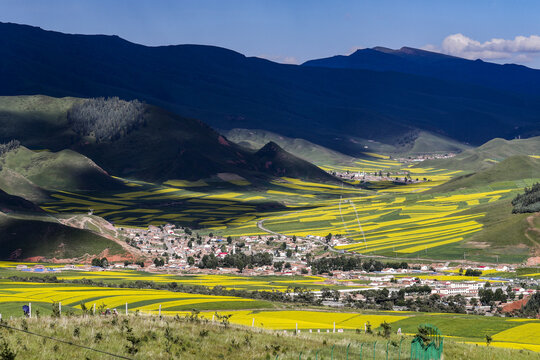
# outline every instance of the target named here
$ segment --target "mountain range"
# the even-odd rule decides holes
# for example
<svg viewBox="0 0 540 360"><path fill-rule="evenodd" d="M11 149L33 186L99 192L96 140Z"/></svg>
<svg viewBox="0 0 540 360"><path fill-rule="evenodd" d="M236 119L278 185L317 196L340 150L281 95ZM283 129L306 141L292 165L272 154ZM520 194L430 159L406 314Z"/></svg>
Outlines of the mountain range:
<svg viewBox="0 0 540 360"><path fill-rule="evenodd" d="M411 134L426 131L462 142L478 145L495 137L510 138L537 134L540 128L540 106L537 77L540 71L512 65L505 66L465 60L408 48L395 51L376 49L363 50L348 57L312 61L301 66L280 64L213 46L187 45L149 47L132 43L116 36L64 34L24 25L0 23L1 95L43 94L58 97L83 97L116 96L126 99L139 99L185 117L200 120L215 128L226 130L236 128L261 129L296 138L302 138L353 156L360 155L369 140L390 144L411 138Z"/></svg>
<svg viewBox="0 0 540 360"><path fill-rule="evenodd" d="M360 49L347 56L339 55L327 58L310 60L302 64L304 66L345 69L357 69L384 72L392 72L412 74L435 78L452 82L458 82L481 86L496 88L502 91L509 91L526 95L540 95L540 71L516 64L506 64L502 65L483 61L479 59L475 60L470 60L444 54L408 47L403 47L396 50L383 47Z"/></svg>

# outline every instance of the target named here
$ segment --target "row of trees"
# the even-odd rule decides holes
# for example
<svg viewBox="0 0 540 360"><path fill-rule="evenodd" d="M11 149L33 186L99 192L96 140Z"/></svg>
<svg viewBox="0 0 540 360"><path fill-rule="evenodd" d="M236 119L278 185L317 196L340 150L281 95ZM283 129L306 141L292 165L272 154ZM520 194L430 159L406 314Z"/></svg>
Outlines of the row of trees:
<svg viewBox="0 0 540 360"><path fill-rule="evenodd" d="M466 300L463 296L459 295L442 298L436 294L430 294L432 289L428 286L413 286L413 287L400 290L396 292L391 292L387 289L363 291L359 292L366 300L355 300L355 293L347 295L345 301L349 307L365 309L392 310L397 306L410 311L433 312L456 313L465 313ZM414 298L405 299L408 293L415 293L419 295Z"/></svg>
<svg viewBox="0 0 540 360"><path fill-rule="evenodd" d="M214 254L204 255L197 266L201 268L215 269L219 267L230 268L237 268L241 273L246 267L269 266L273 264L273 255L269 253L259 253L248 255L241 253L237 253L235 254L228 254L222 258L217 258Z"/></svg>
<svg viewBox="0 0 540 360"><path fill-rule="evenodd" d="M525 188L523 194L518 194L512 201L513 208L512 213L527 213L536 212L540 211L540 183L536 183L530 188Z"/></svg>
<svg viewBox="0 0 540 360"><path fill-rule="evenodd" d="M409 265L405 262L397 263L388 262L384 263L376 260L370 259L366 261L362 261L362 259L358 257L348 256L339 256L337 257L330 257L320 258L309 262L311 269L313 275L332 272L337 270L346 271L360 270L369 271L380 271L386 268L403 269L407 269Z"/></svg>
<svg viewBox="0 0 540 360"><path fill-rule="evenodd" d="M85 136L94 136L97 142L116 140L128 134L129 132L145 123L145 119L144 114L146 109L146 105L138 100L128 101L121 100L117 97L109 98L102 98L87 99L76 103L68 110L67 117L74 131L80 135Z"/></svg>

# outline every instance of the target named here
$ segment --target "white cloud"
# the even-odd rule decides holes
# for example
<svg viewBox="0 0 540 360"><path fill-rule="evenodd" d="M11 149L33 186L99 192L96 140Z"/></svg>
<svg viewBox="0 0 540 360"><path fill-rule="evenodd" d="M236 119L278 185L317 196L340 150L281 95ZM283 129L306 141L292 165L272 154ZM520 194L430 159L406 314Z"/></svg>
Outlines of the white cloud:
<svg viewBox="0 0 540 360"><path fill-rule="evenodd" d="M508 62L516 62L521 63L531 61L536 55L540 54L540 36L536 35L524 36L517 36L513 39L506 39L494 38L488 41L481 42L468 37L460 33L446 36L443 41L440 48L432 45L426 45L423 49L439 51L446 54L471 59L500 60L504 60Z"/></svg>
<svg viewBox="0 0 540 360"><path fill-rule="evenodd" d="M267 55L263 54L264 55L257 55L257 57L266 59L275 62L286 64L299 64L299 60L292 56Z"/></svg>

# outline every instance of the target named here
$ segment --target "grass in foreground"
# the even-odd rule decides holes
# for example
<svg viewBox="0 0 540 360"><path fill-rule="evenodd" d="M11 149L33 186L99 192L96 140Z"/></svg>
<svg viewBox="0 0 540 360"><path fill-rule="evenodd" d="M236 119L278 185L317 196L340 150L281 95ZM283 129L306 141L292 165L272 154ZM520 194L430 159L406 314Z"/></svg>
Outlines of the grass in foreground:
<svg viewBox="0 0 540 360"><path fill-rule="evenodd" d="M333 348L333 359L345 359L349 343L349 358L359 358L361 345L363 343L364 358L368 353L372 359L375 340L375 359L385 359L387 343L389 351L388 358L408 359L411 336L399 337L395 334L388 340L380 336L353 332L337 333L301 333L296 335L292 332L285 333L228 325L203 320L175 317L120 316L110 317L49 317L8 320L4 325L63 340L116 354L131 359L276 359L298 359L301 351L303 359L314 359L318 351L318 359L329 359ZM111 356L78 347L0 327L0 343L5 343L10 350L17 354L15 359L111 359ZM538 358L538 354L525 350L504 349L459 343L446 338L444 348L444 359L519 359ZM401 355L398 347L401 341Z"/></svg>

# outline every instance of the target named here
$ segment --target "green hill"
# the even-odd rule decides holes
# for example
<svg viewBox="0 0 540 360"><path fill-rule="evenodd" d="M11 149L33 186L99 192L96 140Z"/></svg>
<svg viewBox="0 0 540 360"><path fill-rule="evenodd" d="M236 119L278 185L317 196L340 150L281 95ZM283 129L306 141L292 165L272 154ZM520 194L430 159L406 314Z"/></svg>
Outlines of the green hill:
<svg viewBox="0 0 540 360"><path fill-rule="evenodd" d="M439 193L484 186L491 184L515 180L540 178L540 159L533 158L525 155L515 155L507 158L498 163L492 165L486 169L473 173L457 177L441 185L430 190L431 193Z"/></svg>
<svg viewBox="0 0 540 360"><path fill-rule="evenodd" d="M91 160L71 150L63 150L58 152L42 151L33 151L22 146L17 149L10 151L0 158L0 163L2 166L0 176L5 177L12 177L14 172L19 175L30 183L47 190L81 191L92 190L118 189L123 187L123 183L111 177ZM22 181L19 177L17 181Z"/></svg>
<svg viewBox="0 0 540 360"><path fill-rule="evenodd" d="M41 257L45 259L78 258L88 255L97 255L106 250L108 254L115 255L125 254L126 252L120 245L113 241L89 231L67 226L57 222L52 218L33 216L29 217L23 216L11 216L0 213L0 259L27 259L33 257Z"/></svg>
<svg viewBox="0 0 540 360"><path fill-rule="evenodd" d="M395 152L399 154L410 155L432 153L449 153L447 152L459 153L471 149L471 146L457 141L441 135L437 135L426 131L420 131L409 144L405 143L403 147L396 146Z"/></svg>
<svg viewBox="0 0 540 360"><path fill-rule="evenodd" d="M234 129L224 132L227 138L241 145L254 150L259 149L267 143L273 141L289 153L320 166L353 164L356 159L355 158L303 139L288 137L265 130L255 129ZM386 143L366 139L356 138L351 146L358 147L360 143L367 152L394 155L408 155L432 153L446 153L451 152L458 153L470 149L470 146L442 136L423 131L419 131L397 138L389 138Z"/></svg>
<svg viewBox="0 0 540 360"><path fill-rule="evenodd" d="M508 140L496 138L476 148L468 150L450 159L445 159L427 160L416 166L418 167L427 168L431 167L453 170L478 171L489 168L494 164L514 155L540 155L540 137L534 137L526 139L520 139Z"/></svg>

